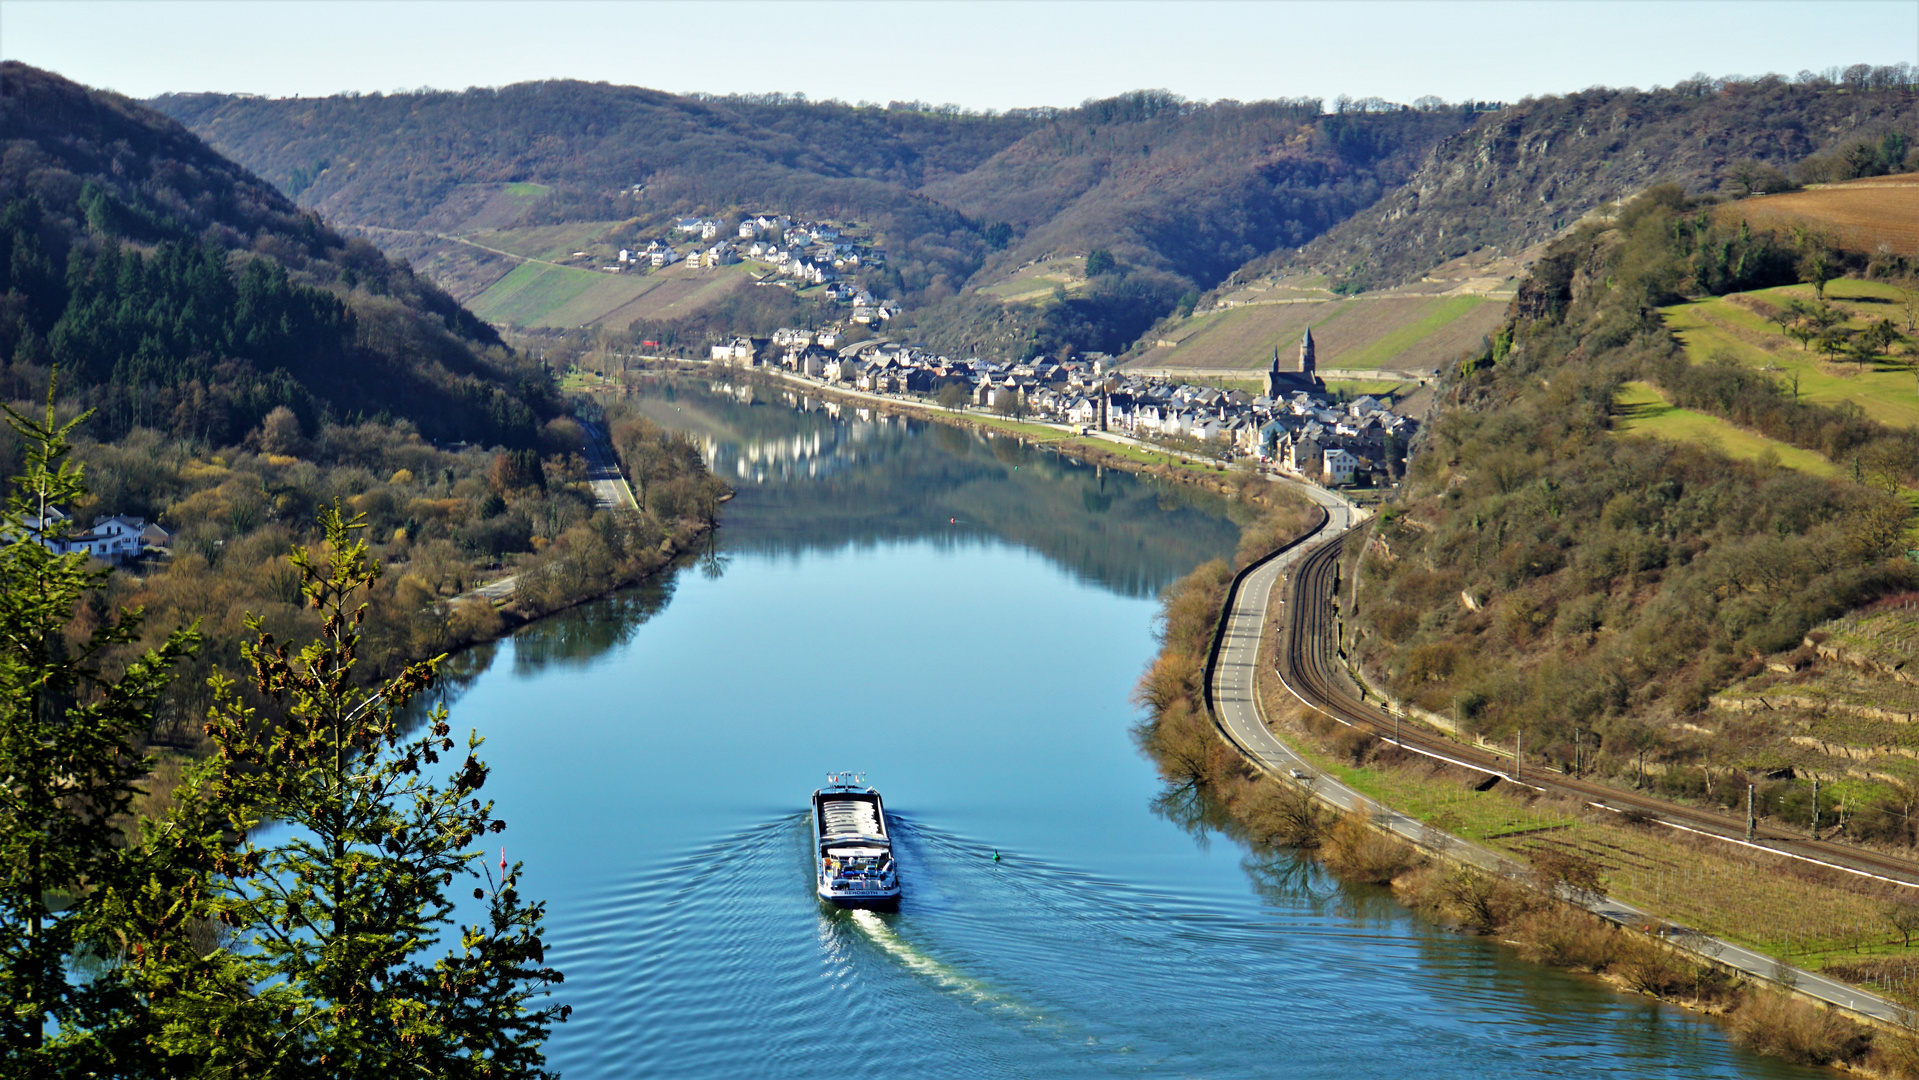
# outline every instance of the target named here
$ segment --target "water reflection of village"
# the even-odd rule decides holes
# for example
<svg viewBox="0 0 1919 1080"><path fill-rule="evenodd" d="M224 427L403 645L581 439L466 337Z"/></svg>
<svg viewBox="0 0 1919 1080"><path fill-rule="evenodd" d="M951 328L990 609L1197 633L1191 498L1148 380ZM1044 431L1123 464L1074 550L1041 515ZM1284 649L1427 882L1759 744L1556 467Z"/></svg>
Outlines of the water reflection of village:
<svg viewBox="0 0 1919 1080"><path fill-rule="evenodd" d="M708 469L729 482L761 485L797 480L816 480L861 461L862 451L891 429L908 430L909 420L863 407L844 406L839 402L787 390L770 392L773 400L802 415L818 415L824 422L790 434L728 440L709 433L699 440ZM708 387L714 394L733 397L743 405L765 404L769 393L764 387L717 382Z"/></svg>
<svg viewBox="0 0 1919 1080"><path fill-rule="evenodd" d="M929 541L939 546L987 542L1009 543L1042 553L1084 578L1126 595L1152 595L1193 565L1231 552L1237 541L1239 507L1202 490L1090 465L1008 434L959 428L744 380L677 380L640 399L642 411L694 439L714 473L737 489L723 514L718 541L727 551L778 550L790 553L896 541Z"/></svg>

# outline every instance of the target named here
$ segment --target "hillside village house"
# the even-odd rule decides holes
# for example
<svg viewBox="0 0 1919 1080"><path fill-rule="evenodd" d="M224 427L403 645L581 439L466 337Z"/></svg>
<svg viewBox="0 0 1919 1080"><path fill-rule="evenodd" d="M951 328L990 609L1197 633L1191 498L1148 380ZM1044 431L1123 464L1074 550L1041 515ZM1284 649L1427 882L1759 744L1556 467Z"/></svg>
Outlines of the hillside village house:
<svg viewBox="0 0 1919 1080"><path fill-rule="evenodd" d="M91 528L78 532L69 531L65 536L58 535L63 528L71 530L69 515L53 507L44 518L24 522L29 534L55 555L80 552L108 563L117 565L138 557L149 547L164 548L170 544L171 534L166 530L141 518L124 515L99 516L95 519Z"/></svg>
<svg viewBox="0 0 1919 1080"><path fill-rule="evenodd" d="M1335 448L1324 451L1322 476L1328 485L1351 485L1360 466L1360 459L1343 448Z"/></svg>

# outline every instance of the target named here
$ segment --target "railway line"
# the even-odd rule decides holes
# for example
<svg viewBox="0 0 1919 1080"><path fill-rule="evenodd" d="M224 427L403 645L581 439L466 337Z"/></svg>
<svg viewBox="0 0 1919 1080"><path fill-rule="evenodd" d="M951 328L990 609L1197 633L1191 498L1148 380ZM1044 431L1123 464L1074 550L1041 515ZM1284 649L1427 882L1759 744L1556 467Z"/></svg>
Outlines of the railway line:
<svg viewBox="0 0 1919 1080"><path fill-rule="evenodd" d="M1451 739L1416 722L1400 720L1358 692L1345 677L1337 660L1338 620L1336 593L1339 580L1338 560L1349 534L1339 534L1319 543L1298 560L1280 588L1285 589L1277 672L1289 691L1307 705L1336 720L1415 753L1477 770L1499 779L1615 812L1634 811L1657 824L1739 846L1774 853L1874 880L1919 888L1919 863L1796 833L1772 824L1761 824L1748 842L1743 821L1734 821L1711 811L1589 781L1542 764L1530 769L1512 756Z"/></svg>

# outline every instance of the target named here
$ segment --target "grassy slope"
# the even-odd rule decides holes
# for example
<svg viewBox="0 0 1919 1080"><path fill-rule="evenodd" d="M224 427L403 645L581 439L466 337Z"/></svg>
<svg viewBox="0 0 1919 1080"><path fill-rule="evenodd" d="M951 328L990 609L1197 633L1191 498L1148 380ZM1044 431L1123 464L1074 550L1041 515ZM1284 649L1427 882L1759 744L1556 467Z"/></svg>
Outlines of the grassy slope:
<svg viewBox="0 0 1919 1080"><path fill-rule="evenodd" d="M1662 309L1668 326L1685 345L1690 359L1697 363L1728 355L1751 367L1773 370L1786 381L1797 374L1802 398L1816 404L1857 403L1874 421L1897 426L1919 425L1919 387L1911 366L1884 360L1867 369L1851 363L1828 363L1818 352L1806 349L1780 333L1775 325L1738 302L1738 296L1748 296L1777 307L1792 299L1813 300L1812 286L1795 285L1690 302ZM1827 284L1826 298L1856 315L1849 325L1863 325L1865 319L1898 318L1897 291L1884 283L1841 279Z"/></svg>
<svg viewBox="0 0 1919 1080"><path fill-rule="evenodd" d="M1685 442L1715 448L1736 459L1753 460L1769 449L1776 453L1780 464L1801 471L1824 476L1836 475L1837 470L1823 455L1786 444L1746 430L1716 417L1672 406L1658 390L1647 382L1628 382L1615 402L1623 417L1616 430L1679 442Z"/></svg>
<svg viewBox="0 0 1919 1080"><path fill-rule="evenodd" d="M1378 320L1382 327L1393 326L1355 351L1330 357L1326 366L1345 368L1380 368L1412 356L1424 358L1437 342L1429 342L1443 330L1486 306L1488 301L1476 296L1462 296L1419 301ZM1394 301L1374 301L1376 306ZM1495 315L1487 331L1498 321ZM1470 342L1461 342L1462 349ZM1475 325L1482 320L1471 320Z"/></svg>
<svg viewBox="0 0 1919 1080"><path fill-rule="evenodd" d="M1290 732L1288 742L1319 769L1382 804L1468 840L1521 858L1543 849L1577 853L1592 861L1605 875L1607 894L1656 913L1659 917L1723 937L1771 956L1816 968L1868 954L1903 953L1881 916L1882 899L1858 889L1832 887L1783 872L1773 858L1693 845L1666 833L1634 828L1548 801L1531 802L1509 795L1507 784L1483 793L1475 791L1463 778L1424 767L1357 767L1327 754L1299 732ZM1283 707L1282 693L1262 679L1261 692L1275 707Z"/></svg>
<svg viewBox="0 0 1919 1080"><path fill-rule="evenodd" d="M468 235L474 242L527 257L557 261L566 260L577 250L593 250L593 245L620 223L610 221L589 221L556 225L482 231ZM609 255L619 246L601 243L600 247Z"/></svg>
<svg viewBox="0 0 1919 1080"><path fill-rule="evenodd" d="M496 324L536 327L577 325L590 319L571 317L576 311L597 309L601 314L627 302L648 286L648 279L636 276L620 276L535 263L523 263L472 301L469 307L480 317ZM564 321L556 321L564 311L567 315Z"/></svg>
<svg viewBox="0 0 1919 1080"><path fill-rule="evenodd" d="M1409 296L1251 305L1199 315L1158 337L1178 344L1153 349L1136 362L1141 366L1233 370L1258 369L1269 363L1274 349L1279 348L1283 361L1291 361L1303 330L1312 328L1318 347L1318 363L1321 368L1351 369L1440 367L1471 347L1498 325L1504 306L1473 296L1451 297Z"/></svg>
<svg viewBox="0 0 1919 1080"><path fill-rule="evenodd" d="M670 319L690 314L709 304L716 303L737 291L754 287L749 283L750 269L744 263L696 271L676 270L660 272L633 281L655 283L617 306L600 312L583 321L596 321L615 329L625 329L637 320Z"/></svg>
<svg viewBox="0 0 1919 1080"><path fill-rule="evenodd" d="M1083 292L1087 286L1083 271L1084 257L1067 256L1046 259L1017 271L1005 279L979 288L980 293L992 296L1006 304L1025 304L1042 303L1052 298L1055 287L1063 287L1069 295Z"/></svg>

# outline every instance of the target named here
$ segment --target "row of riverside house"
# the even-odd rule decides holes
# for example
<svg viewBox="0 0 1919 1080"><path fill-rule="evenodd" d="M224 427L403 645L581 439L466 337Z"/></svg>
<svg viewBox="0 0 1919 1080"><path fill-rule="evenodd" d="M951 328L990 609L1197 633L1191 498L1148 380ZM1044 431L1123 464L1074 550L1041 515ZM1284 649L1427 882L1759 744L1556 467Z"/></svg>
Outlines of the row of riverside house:
<svg viewBox="0 0 1919 1080"><path fill-rule="evenodd" d="M1189 439L1212 445L1223 456L1255 456L1297 476L1334 486L1384 482L1398 475L1418 422L1393 411L1389 401L1365 395L1343 403L1329 393L1317 373L1310 330L1301 340L1299 369L1282 371L1276 351L1261 394L1195 385L1112 370L1110 358L1098 353L1067 361L1039 359L1016 363L951 358L898 342L866 343L839 350L839 332L781 329L770 339L735 338L712 347L713 360L737 367L778 366L823 383L909 399L935 398L947 387L960 387L970 405L1143 438Z"/></svg>

